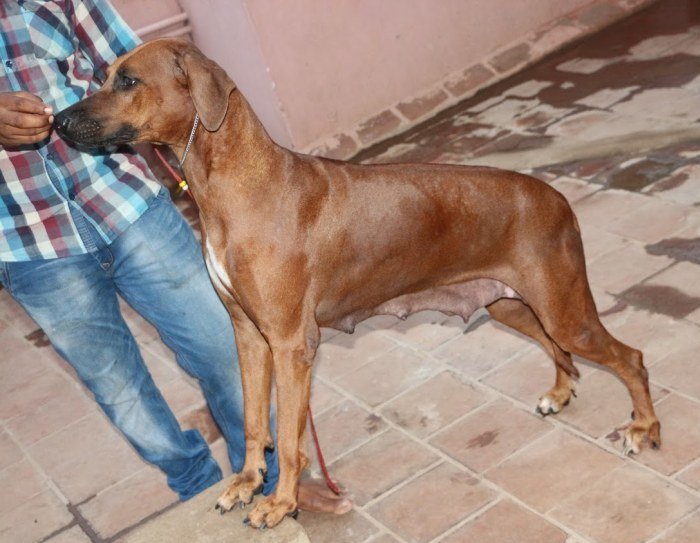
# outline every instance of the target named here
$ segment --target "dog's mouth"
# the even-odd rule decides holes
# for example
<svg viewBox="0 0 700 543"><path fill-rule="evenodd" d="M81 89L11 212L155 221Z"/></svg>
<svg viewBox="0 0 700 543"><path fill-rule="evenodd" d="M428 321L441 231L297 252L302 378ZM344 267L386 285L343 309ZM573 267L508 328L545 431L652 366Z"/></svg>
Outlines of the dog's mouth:
<svg viewBox="0 0 700 543"><path fill-rule="evenodd" d="M84 110L68 108L56 115L54 126L60 137L74 144L91 147L99 147L131 143L137 138L138 133L135 127L127 123L121 125L116 132L105 134L103 125L97 120L86 115Z"/></svg>

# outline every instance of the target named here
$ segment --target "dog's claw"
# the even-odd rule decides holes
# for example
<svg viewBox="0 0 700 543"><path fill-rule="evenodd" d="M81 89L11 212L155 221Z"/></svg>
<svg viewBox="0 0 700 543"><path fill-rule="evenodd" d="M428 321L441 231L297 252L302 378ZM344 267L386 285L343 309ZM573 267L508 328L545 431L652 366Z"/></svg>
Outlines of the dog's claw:
<svg viewBox="0 0 700 543"><path fill-rule="evenodd" d="M288 513L287 517L288 516L295 520L298 518L299 513L299 509L295 509L295 510L289 513Z"/></svg>
<svg viewBox="0 0 700 543"><path fill-rule="evenodd" d="M267 526L266 522L262 521L264 522L260 525L259 530L262 531L266 530L268 526Z"/></svg>
<svg viewBox="0 0 700 543"><path fill-rule="evenodd" d="M239 507L241 510L245 509L246 505L246 503L242 501L239 502Z"/></svg>
<svg viewBox="0 0 700 543"><path fill-rule="evenodd" d="M249 517L247 516L243 519L242 523L245 527L246 526L250 525L251 522Z"/></svg>

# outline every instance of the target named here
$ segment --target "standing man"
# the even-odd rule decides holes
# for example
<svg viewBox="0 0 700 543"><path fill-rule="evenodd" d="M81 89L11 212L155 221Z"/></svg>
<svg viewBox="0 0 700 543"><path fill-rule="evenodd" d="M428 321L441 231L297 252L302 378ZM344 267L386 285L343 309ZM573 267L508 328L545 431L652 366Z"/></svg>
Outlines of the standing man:
<svg viewBox="0 0 700 543"><path fill-rule="evenodd" d="M233 471L241 470L245 455L240 374L230 319L210 283L199 246L187 224L169 200L168 192L152 179L144 161L128 149L113 153L87 153L69 146L52 131L53 112L68 107L99 87L108 65L139 42L107 0L0 0L0 282L45 332L56 350L73 366L104 412L144 459L164 470L169 485L184 501L221 479L221 471L198 430L183 431L149 374L136 343L119 312L118 294L157 328L163 341L175 352L178 364L199 382L210 409L225 438ZM300 490L300 508L341 513L352 507L348 499L332 497L317 484L305 484ZM274 452L267 452L268 473L263 493L271 493L278 479L278 465Z"/></svg>

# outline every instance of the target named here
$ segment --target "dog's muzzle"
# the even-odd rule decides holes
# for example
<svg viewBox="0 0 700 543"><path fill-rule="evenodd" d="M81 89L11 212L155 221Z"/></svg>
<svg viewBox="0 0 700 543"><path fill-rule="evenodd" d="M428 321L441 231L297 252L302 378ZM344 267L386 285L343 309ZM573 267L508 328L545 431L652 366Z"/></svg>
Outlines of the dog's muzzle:
<svg viewBox="0 0 700 543"><path fill-rule="evenodd" d="M84 110L71 107L60 112L55 116L54 126L59 135L63 138L78 143L89 144L95 142L99 137L101 133L101 126L99 122L86 116Z"/></svg>
<svg viewBox="0 0 700 543"><path fill-rule="evenodd" d="M90 147L98 147L132 142L137 137L137 132L134 127L128 124L123 124L116 132L109 134L105 133L104 128L100 122L89 115L86 110L82 108L79 103L58 113L55 117L54 126L58 134L67 141Z"/></svg>

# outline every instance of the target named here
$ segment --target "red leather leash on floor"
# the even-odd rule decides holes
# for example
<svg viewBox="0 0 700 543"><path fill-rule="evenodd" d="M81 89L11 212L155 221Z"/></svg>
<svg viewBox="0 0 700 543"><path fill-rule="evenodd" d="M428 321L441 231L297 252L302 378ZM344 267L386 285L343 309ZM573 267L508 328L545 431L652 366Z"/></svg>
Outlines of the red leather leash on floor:
<svg viewBox="0 0 700 543"><path fill-rule="evenodd" d="M315 426L311 409L309 405L308 410L309 421L312 435L314 442L319 463L326 484L331 491L336 495L340 495L341 491L331 478L327 468L320 444ZM176 182L180 191L186 193L191 200L196 204L196 201L190 191L187 183L185 179L180 177L174 169L165 158L156 146L152 146L153 150Z"/></svg>

